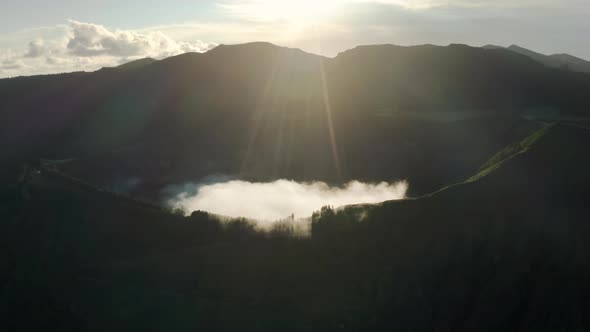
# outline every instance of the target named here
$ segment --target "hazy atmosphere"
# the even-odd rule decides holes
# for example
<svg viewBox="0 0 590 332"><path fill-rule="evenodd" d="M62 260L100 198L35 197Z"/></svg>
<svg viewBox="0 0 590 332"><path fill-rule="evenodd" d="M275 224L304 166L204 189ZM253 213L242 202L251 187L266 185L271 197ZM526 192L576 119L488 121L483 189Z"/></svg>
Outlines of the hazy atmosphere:
<svg viewBox="0 0 590 332"><path fill-rule="evenodd" d="M0 332L109 332L113 331L210 332L570 332L590 330L590 0L53 0L3 1L0 10Z"/></svg>
<svg viewBox="0 0 590 332"><path fill-rule="evenodd" d="M309 52L330 56L359 45L384 43L402 45L466 43L475 46L490 44L505 46L515 44L547 54L567 53L584 58L590 58L590 45L585 41L590 29L590 2L583 0L523 0L519 1L491 0L466 1L460 0L326 0L322 1L250 0L189 1L185 0L157 1L93 1L87 2L58 0L50 3L38 0L3 3L0 24L0 77L98 69L145 57L161 58L186 52L203 52L218 44L231 44L255 41L268 41L284 46L301 48Z"/></svg>

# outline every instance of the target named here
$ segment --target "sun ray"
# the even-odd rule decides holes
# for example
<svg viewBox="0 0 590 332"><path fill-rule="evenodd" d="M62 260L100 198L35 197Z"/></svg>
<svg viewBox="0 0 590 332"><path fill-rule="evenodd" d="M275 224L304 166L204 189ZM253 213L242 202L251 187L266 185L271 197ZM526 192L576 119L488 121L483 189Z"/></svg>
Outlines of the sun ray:
<svg viewBox="0 0 590 332"><path fill-rule="evenodd" d="M337 177L341 181L342 177L340 162L337 143L336 136L333 124L332 110L330 97L328 87L328 83L326 78L325 65L323 60L320 65L321 78L322 82L322 91L323 95L324 107L326 114L331 147L333 160Z"/></svg>
<svg viewBox="0 0 590 332"><path fill-rule="evenodd" d="M283 110L280 115L280 120L279 127L277 131L277 137L275 141L275 146L273 166L272 173L273 178L277 178L280 174L280 167L283 155L284 135L285 125L287 112Z"/></svg>
<svg viewBox="0 0 590 332"><path fill-rule="evenodd" d="M240 168L240 174L243 175L247 173L254 145L259 133L260 127L264 114L266 111L267 103L269 96L277 75L280 59L276 57L271 67L271 71L266 80L266 83L258 99L256 110L253 115L251 123L252 123L245 155Z"/></svg>

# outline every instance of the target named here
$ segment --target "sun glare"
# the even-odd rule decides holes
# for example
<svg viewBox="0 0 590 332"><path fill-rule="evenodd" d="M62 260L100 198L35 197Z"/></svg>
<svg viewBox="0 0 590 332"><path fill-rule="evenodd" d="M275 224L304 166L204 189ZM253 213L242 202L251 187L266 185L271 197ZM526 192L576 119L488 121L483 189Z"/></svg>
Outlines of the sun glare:
<svg viewBox="0 0 590 332"><path fill-rule="evenodd" d="M261 20L265 21L278 20L284 20L293 23L306 23L316 19L332 15L344 1L331 0L251 0L249 1L234 1L221 4L222 7L239 16L254 20Z"/></svg>

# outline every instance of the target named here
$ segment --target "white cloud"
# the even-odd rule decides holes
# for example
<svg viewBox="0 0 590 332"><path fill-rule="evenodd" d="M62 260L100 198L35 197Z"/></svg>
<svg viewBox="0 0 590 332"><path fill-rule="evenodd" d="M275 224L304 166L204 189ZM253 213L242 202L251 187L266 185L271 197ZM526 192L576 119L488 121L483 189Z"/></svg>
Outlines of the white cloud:
<svg viewBox="0 0 590 332"><path fill-rule="evenodd" d="M25 57L29 57L34 58L41 56L46 53L46 49L44 45L43 40L37 39L38 40L31 41L28 46L28 51L25 55Z"/></svg>
<svg viewBox="0 0 590 332"><path fill-rule="evenodd" d="M147 33L125 30L119 30L111 31L101 25L81 22L70 20L71 34L67 46L68 52L74 55L89 57L107 55L117 57L143 57L147 56L160 58L187 52L204 52L216 44L201 42L190 42L176 41L160 31L156 31Z"/></svg>
<svg viewBox="0 0 590 332"><path fill-rule="evenodd" d="M21 60L14 58L9 58L2 60L0 63L0 69L7 70L17 70L25 67L25 65L22 60Z"/></svg>
<svg viewBox="0 0 590 332"><path fill-rule="evenodd" d="M0 38L2 42L12 47L3 49L0 55L0 77L79 71L92 71L107 66L115 66L124 62L146 57L150 57L159 59L187 52L204 52L217 44L195 40L190 42L176 40L164 33L156 30L147 32L131 30L111 30L101 25L70 20L67 26L63 25L33 29L17 33L17 37Z"/></svg>
<svg viewBox="0 0 590 332"><path fill-rule="evenodd" d="M254 183L236 180L232 181L197 185L196 193L191 190L182 191L169 201L173 207L182 209L188 214L196 210L200 210L231 217L244 217L261 221L272 222L294 214L296 218L305 218L311 216L313 212L326 205L337 207L345 205L360 203L375 203L404 198L408 187L407 182L370 184L353 181L342 187L331 187L322 182L302 183L285 180L280 180L270 183Z"/></svg>

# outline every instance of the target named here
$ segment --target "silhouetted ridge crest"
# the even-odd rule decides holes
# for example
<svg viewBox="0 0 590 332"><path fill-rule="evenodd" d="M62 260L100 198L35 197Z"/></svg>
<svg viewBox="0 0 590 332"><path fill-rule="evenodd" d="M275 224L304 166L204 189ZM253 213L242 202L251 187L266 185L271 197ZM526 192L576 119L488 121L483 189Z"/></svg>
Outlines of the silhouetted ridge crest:
<svg viewBox="0 0 590 332"><path fill-rule="evenodd" d="M153 195L168 183L181 183L220 173L264 181L286 178L301 181L319 180L329 182L354 180L373 181L410 179L410 195L428 192L469 175L491 155L511 141L522 137L535 124L487 121L482 116L537 114L584 116L590 109L590 75L545 67L526 56L507 50L489 50L464 46L400 46L390 45L360 46L331 59L266 43L253 43L241 45L222 45L206 53L185 53L130 70L105 70L94 73L42 76L0 81L0 107L3 111L0 135L6 149L1 164L17 167L25 160L43 157L77 157L79 162L71 166L73 175L101 184L120 174L141 178ZM333 146L328 131L327 106L332 113L332 123L343 176L336 179ZM419 144L423 154L412 153ZM435 169L427 165L447 165Z"/></svg>
<svg viewBox="0 0 590 332"><path fill-rule="evenodd" d="M495 45L486 45L481 48L488 50L503 50L508 51L525 56L538 63L550 68L556 68L562 70L572 71L575 72L590 73L590 62L580 58L567 54L557 54L547 55L527 49L518 45L513 44L508 47L504 47Z"/></svg>
<svg viewBox="0 0 590 332"><path fill-rule="evenodd" d="M322 56L317 55L306 52L298 48L291 48L277 45L267 42L251 42L253 43L237 44L221 44L210 50L205 53L211 56L221 56L229 54L236 56L253 54L264 55L279 53L292 55L314 57L321 58Z"/></svg>

